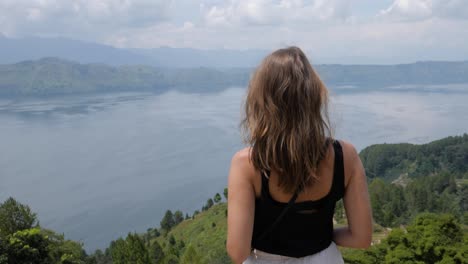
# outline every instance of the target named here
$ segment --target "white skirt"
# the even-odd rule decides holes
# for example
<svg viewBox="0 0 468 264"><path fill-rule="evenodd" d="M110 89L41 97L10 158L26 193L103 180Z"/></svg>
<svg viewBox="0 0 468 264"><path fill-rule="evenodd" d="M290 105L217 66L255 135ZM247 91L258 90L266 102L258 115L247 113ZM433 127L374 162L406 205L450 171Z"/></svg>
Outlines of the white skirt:
<svg viewBox="0 0 468 264"><path fill-rule="evenodd" d="M342 256L335 243L333 241L329 247L315 254L308 256L300 258L296 258L278 255L268 253L264 252L254 249L251 254L242 264L250 264L254 263L261 264L300 264L343 264L344 262Z"/></svg>

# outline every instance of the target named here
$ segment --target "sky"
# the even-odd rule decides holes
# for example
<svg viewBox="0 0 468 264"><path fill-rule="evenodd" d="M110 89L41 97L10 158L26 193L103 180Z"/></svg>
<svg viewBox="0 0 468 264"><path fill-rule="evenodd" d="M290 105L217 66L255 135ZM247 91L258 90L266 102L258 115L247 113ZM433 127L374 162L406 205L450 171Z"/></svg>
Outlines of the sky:
<svg viewBox="0 0 468 264"><path fill-rule="evenodd" d="M165 46L181 48L212 49L265 49L269 50L292 45L296 45L321 58L357 57L362 58L405 58L409 60L468 60L468 0L246 0L28 0L0 0L0 34L13 38L32 36L49 37L62 37L106 44L122 48L153 48Z"/></svg>

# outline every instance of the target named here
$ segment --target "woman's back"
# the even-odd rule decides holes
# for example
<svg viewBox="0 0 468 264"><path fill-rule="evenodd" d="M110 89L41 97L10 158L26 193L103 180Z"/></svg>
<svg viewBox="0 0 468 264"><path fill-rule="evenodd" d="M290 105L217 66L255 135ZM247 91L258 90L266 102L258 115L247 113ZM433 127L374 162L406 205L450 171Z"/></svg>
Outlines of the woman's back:
<svg viewBox="0 0 468 264"><path fill-rule="evenodd" d="M334 156L332 174L330 183L325 190L326 193L322 196L310 199L304 195L304 199L290 204L276 200L270 191L270 181L273 175L268 172L261 175L262 184L260 196L256 198L255 209L254 226L252 240L252 247L259 250L276 254L294 257L303 257L317 253L329 247L332 241L333 235L333 216L336 202L342 198L344 194L344 179L343 158L341 146L338 141L333 142ZM314 185L305 187L299 194L308 194L310 187L319 186L315 184ZM277 218L282 214L281 218Z"/></svg>
<svg viewBox="0 0 468 264"><path fill-rule="evenodd" d="M328 194L332 186L334 172L335 156L335 152L332 144L329 144L326 154L319 164L317 175L318 180L313 185L305 187L298 195L296 202L319 200ZM272 170L269 177L269 190L273 199L280 202L287 203L293 194L287 193L279 187L279 172ZM255 193L257 198L261 196L261 177L258 177L257 181L254 182ZM248 152L248 149L244 150Z"/></svg>
<svg viewBox="0 0 468 264"><path fill-rule="evenodd" d="M245 118L242 123L247 135L246 140L251 146L233 155L229 176L228 191L228 228L227 251L235 263L241 263L253 252L284 258L289 257L316 258L318 253L323 257L325 252L335 252L335 261L327 263L338 263L342 260L333 241L340 245L350 247L366 247L370 244L371 232L371 216L365 174L359 157L353 146L346 142L331 141L331 134L327 116L328 91L300 49L294 47L274 52L265 59L252 77L247 96ZM332 219L336 202L343 197L348 223L348 227L333 229Z"/></svg>

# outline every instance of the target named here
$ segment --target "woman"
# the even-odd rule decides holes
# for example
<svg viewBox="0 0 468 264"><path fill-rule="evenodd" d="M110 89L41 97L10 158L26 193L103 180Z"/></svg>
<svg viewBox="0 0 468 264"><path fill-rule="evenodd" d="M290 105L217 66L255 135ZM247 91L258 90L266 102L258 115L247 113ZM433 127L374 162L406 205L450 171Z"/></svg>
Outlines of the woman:
<svg viewBox="0 0 468 264"><path fill-rule="evenodd" d="M344 263L341 255L336 246L359 248L366 248L371 244L372 225L371 213L364 169L355 148L349 142L332 140L327 112L328 91L302 51L296 47L278 50L266 57L251 79L245 104L245 117L242 124L249 147L237 152L232 159L228 187L228 222L227 251L234 263ZM343 198L348 223L347 227L333 229L333 215L336 202Z"/></svg>

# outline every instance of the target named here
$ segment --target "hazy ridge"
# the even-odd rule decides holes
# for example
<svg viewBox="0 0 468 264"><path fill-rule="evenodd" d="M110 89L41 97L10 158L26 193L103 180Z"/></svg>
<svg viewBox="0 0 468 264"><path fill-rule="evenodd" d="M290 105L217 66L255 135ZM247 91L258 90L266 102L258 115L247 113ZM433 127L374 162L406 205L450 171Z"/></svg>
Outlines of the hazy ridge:
<svg viewBox="0 0 468 264"><path fill-rule="evenodd" d="M112 66L104 64L81 64L76 62L55 58L45 58L34 61L24 61L19 63L0 65L0 96L40 96L104 92L127 91L149 91L158 93L173 89L185 92L215 92L227 87L238 86L245 87L252 73L253 68L207 68L203 67L193 68L163 68L141 65ZM316 65L316 69L326 84L339 91L364 91L381 89L418 90L431 85L436 86L435 91L446 91L443 85L450 84L468 84L468 61L458 62L419 62L410 64L388 65ZM456 91L467 91L464 86Z"/></svg>

